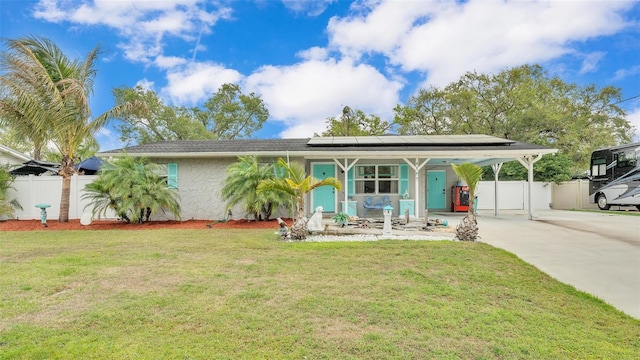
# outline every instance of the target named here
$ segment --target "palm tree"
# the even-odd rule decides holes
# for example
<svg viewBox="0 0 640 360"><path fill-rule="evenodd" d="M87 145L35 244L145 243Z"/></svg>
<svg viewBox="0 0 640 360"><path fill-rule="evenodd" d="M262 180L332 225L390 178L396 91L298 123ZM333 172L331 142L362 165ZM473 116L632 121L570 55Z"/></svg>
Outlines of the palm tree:
<svg viewBox="0 0 640 360"><path fill-rule="evenodd" d="M276 167L273 165L260 164L258 156L240 156L237 162L227 167L227 176L224 182L222 193L223 200L227 201L226 208L226 212L240 203L247 213L252 214L255 220L261 219L263 212L267 221L270 217L272 212L280 206L289 206L293 204L292 199L280 192L270 191L257 192L257 188L261 181L275 178Z"/></svg>
<svg viewBox="0 0 640 360"><path fill-rule="evenodd" d="M127 156L103 165L100 170L98 178L93 182L85 186L85 193L82 198L91 200L87 206L92 206L92 216L99 215L105 216L108 210L114 210L118 216L127 222L141 223L149 220L152 214L161 211L170 211L176 218L180 217L179 197L175 189L171 189L167 186L166 179L160 175L160 167L144 159L135 158Z"/></svg>
<svg viewBox="0 0 640 360"><path fill-rule="evenodd" d="M452 164L453 169L460 179L466 183L469 189L469 205L467 214L456 228L456 236L459 240L466 241L475 241L478 236L478 231L477 220L474 212L475 198L475 194L480 180L481 180L483 171L481 167L471 163L463 163L459 165Z"/></svg>
<svg viewBox="0 0 640 360"><path fill-rule="evenodd" d="M61 156L61 166L59 174L63 177L59 221L68 222L71 177L75 172L74 166L79 146L89 139L111 119L133 112L141 104L133 103L124 103L92 119L89 102L96 74L95 66L100 50L99 46L91 50L83 60L71 60L51 41L45 38L33 36L5 41L7 49L0 54L0 64L3 71L0 75L0 118L11 127L19 129L22 133L31 135L33 140L43 135L46 142L53 144Z"/></svg>
<svg viewBox="0 0 640 360"><path fill-rule="evenodd" d="M295 199L296 205L296 216L291 231L292 238L296 240L301 240L306 238L308 232L307 225L307 220L304 215L304 205L305 197L308 193L317 188L323 186L331 186L341 191L342 183L336 177L329 177L322 180L307 176L302 165L296 162L290 163L280 158L276 164L285 171L285 176L281 178L263 180L258 186L258 193L266 191L276 191L285 193Z"/></svg>

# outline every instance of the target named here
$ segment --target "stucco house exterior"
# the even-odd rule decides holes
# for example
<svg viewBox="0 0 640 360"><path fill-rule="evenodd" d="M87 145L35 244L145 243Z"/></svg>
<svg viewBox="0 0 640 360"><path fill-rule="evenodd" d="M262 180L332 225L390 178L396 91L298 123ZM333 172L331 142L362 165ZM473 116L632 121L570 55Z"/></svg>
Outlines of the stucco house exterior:
<svg viewBox="0 0 640 360"><path fill-rule="evenodd" d="M222 219L227 216L221 194L227 166L237 161L238 156L256 155L266 163L282 158L303 163L308 174L320 179L332 176L342 180L343 188L340 192L328 187L322 187L313 191L305 202L307 214L311 214L317 206L322 206L325 213L345 212L351 215L361 216L377 209L365 208L365 202L389 200L395 216L409 212L410 216L423 217L425 209L440 211L450 210L453 186L459 181L451 167L452 163L472 162L480 166L492 165L497 172L502 163L516 160L529 169L530 183L533 178L533 165L542 155L556 153L556 149L484 135L438 135L414 136L384 135L386 136L323 137L288 139L198 140L158 142L103 152L96 155L105 158L123 156L145 157L158 164L166 166L168 185L177 188L180 195L183 219ZM246 215L240 210L233 212L233 218L242 218Z"/></svg>

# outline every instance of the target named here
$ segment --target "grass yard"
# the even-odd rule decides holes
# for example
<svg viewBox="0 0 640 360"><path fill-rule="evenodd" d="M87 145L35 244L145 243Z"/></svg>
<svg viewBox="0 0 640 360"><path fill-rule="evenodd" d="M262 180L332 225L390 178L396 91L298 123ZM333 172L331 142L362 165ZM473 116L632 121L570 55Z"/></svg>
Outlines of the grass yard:
<svg viewBox="0 0 640 360"><path fill-rule="evenodd" d="M411 358L472 359L636 359L640 351L640 322L588 295L556 281L512 255L481 243L410 241L392 241L353 243L280 243L272 230L210 230L84 231L0 232L0 359L244 359L266 358L319 359L407 359Z"/></svg>

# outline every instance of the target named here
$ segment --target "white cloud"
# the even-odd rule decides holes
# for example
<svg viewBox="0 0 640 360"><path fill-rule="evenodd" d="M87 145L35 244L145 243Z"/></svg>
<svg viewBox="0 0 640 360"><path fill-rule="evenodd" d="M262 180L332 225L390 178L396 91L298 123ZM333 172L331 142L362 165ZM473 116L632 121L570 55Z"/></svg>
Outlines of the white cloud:
<svg viewBox="0 0 640 360"><path fill-rule="evenodd" d="M599 63L605 55L607 53L601 52L593 52L586 55L583 60L582 66L578 74L583 74L596 71Z"/></svg>
<svg viewBox="0 0 640 360"><path fill-rule="evenodd" d="M173 68L177 66L185 64L187 61L186 59L173 56L166 56L160 55L156 57L155 62L154 62L156 66L162 69L168 69Z"/></svg>
<svg viewBox="0 0 640 360"><path fill-rule="evenodd" d="M614 33L627 25L619 13L633 6L633 2L615 1L608 2L602 1L585 2L575 1L493 1L471 0L464 2L421 1L409 2L383 0L365 3L363 13L343 18L332 18L329 24L330 47L350 56L358 56L368 53L380 53L389 58L391 62L406 71L418 71L428 74L428 82L435 85L444 85L454 80L467 71L492 72L526 63L543 62L575 51L572 46L574 42Z"/></svg>
<svg viewBox="0 0 640 360"><path fill-rule="evenodd" d="M329 5L338 0L282 0L283 4L289 9L295 12L300 13L304 13L310 16L317 16L321 14L326 10Z"/></svg>
<svg viewBox="0 0 640 360"><path fill-rule="evenodd" d="M316 60L320 61L324 60L328 58L328 50L325 48L317 47L313 47L308 49L300 51L296 54L296 55L304 60Z"/></svg>
<svg viewBox="0 0 640 360"><path fill-rule="evenodd" d="M621 80L630 76L633 76L637 74L640 74L640 65L636 65L629 68L624 69L620 69L615 72L613 80L618 81L616 80Z"/></svg>
<svg viewBox="0 0 640 360"><path fill-rule="evenodd" d="M113 131L107 128L101 128L96 134L96 139L100 145L100 151L103 151L117 149L127 146L128 145L120 141L119 134L114 133Z"/></svg>
<svg viewBox="0 0 640 360"><path fill-rule="evenodd" d="M288 128L280 135L284 137L301 137L312 136L314 132L324 131L326 118L338 114L345 105L390 119L393 107L398 103L398 93L403 84L398 81L390 81L371 66L362 64L357 65L347 60L338 61L330 59L325 61L312 60L289 66L265 66L246 78L246 91L253 91L261 95L268 107L272 118L283 122Z"/></svg>
<svg viewBox="0 0 640 360"><path fill-rule="evenodd" d="M136 86L139 86L144 89L154 91L155 83L145 78L141 80L139 80L136 84Z"/></svg>
<svg viewBox="0 0 640 360"><path fill-rule="evenodd" d="M640 142L640 108L637 108L633 110L629 112L628 111L626 118L629 122L634 128L635 132L632 140L635 142Z"/></svg>
<svg viewBox="0 0 640 360"><path fill-rule="evenodd" d="M200 33L208 33L218 20L229 18L232 10L217 3L214 10L208 10L213 7L208 1L196 0L129 1L97 0L89 1L69 0L40 0L35 9L34 16L41 19L52 22L67 22L77 25L104 26L114 30L125 40L117 46L123 50L126 58L132 61L150 64L156 56L163 54L163 39L170 37L176 37L188 41L196 41Z"/></svg>
<svg viewBox="0 0 640 360"><path fill-rule="evenodd" d="M222 84L229 83L239 83L243 77L238 71L226 68L219 64L204 62L192 62L183 66L172 68L167 71L167 84L161 91L162 94L170 99L175 104L193 105L208 98L219 89Z"/></svg>

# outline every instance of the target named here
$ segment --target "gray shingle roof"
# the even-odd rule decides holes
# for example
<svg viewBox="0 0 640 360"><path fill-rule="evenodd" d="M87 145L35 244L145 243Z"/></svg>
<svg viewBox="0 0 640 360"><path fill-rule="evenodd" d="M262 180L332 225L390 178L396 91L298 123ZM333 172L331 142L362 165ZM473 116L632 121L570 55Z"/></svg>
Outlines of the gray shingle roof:
<svg viewBox="0 0 640 360"><path fill-rule="evenodd" d="M493 150L499 151L508 150L530 150L534 152L541 150L548 152L552 149L539 145L513 141L505 142L504 139L494 138L502 141L492 142L466 142L462 139L455 142L448 141L444 142L439 142L400 144L396 143L371 145L345 144L337 145L333 144L309 145L309 138L298 138L294 139L251 139L229 140L189 140L165 141L134 146L102 152L99 155L107 156L125 152L132 155L139 154L178 155L209 154L213 156L229 156L246 154L275 153L301 153L327 152L335 154L353 152L389 152L393 153L412 152L480 151L489 153Z"/></svg>

